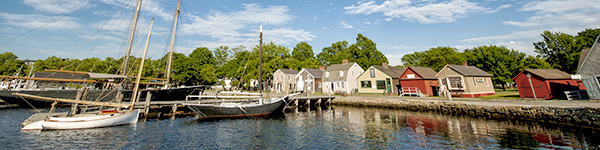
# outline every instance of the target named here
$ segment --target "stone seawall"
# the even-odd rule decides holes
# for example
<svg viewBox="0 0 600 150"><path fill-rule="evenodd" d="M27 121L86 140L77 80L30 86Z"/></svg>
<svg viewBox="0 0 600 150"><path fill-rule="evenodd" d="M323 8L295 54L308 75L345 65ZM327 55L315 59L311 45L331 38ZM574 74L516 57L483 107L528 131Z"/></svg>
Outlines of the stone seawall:
<svg viewBox="0 0 600 150"><path fill-rule="evenodd" d="M461 101L427 100L416 100L380 98L348 97L337 97L331 103L335 105L358 106L379 107L384 108L401 109L413 111L430 111L439 112L443 114L460 115L493 119L511 119L533 121L577 126L591 128L600 128L600 108L582 107L542 106L523 106L504 104L501 102L477 103L472 103Z"/></svg>

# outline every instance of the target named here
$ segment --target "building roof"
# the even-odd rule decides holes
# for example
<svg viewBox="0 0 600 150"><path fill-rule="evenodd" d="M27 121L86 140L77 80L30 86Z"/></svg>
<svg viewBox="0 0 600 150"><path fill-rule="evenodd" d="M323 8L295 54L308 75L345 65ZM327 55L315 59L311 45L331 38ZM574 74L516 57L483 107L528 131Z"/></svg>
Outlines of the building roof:
<svg viewBox="0 0 600 150"><path fill-rule="evenodd" d="M327 67L326 71L333 71L348 70L355 64L357 63L354 62L348 62L350 63L342 64L335 64L331 65L328 67Z"/></svg>
<svg viewBox="0 0 600 150"><path fill-rule="evenodd" d="M303 68L309 73L312 74L314 78L319 79L317 78L322 78L323 72L325 71L318 69Z"/></svg>
<svg viewBox="0 0 600 150"><path fill-rule="evenodd" d="M578 66L577 74L579 74L583 76L581 77L588 76L593 76L600 75L600 37L599 35L594 43L589 51L588 51L586 56L583 56L583 51L579 61L581 62Z"/></svg>
<svg viewBox="0 0 600 150"><path fill-rule="evenodd" d="M391 67L377 66L371 66L381 71L385 74L393 78L399 78L401 75L406 69L404 68Z"/></svg>
<svg viewBox="0 0 600 150"><path fill-rule="evenodd" d="M432 69L428 67L423 67L409 66L407 69L409 68L413 70L413 71L424 79L436 79L435 75L438 73Z"/></svg>
<svg viewBox="0 0 600 150"><path fill-rule="evenodd" d="M291 69L277 69L280 71L285 74L297 74L298 72L298 71Z"/></svg>
<svg viewBox="0 0 600 150"><path fill-rule="evenodd" d="M458 65L447 65L447 67L463 75L464 76L477 76L482 77L480 76L487 77L491 77L492 75L474 66Z"/></svg>
<svg viewBox="0 0 600 150"><path fill-rule="evenodd" d="M565 72L561 71L557 69L525 69L524 72L528 72L543 78L546 79L571 79L571 75Z"/></svg>
<svg viewBox="0 0 600 150"><path fill-rule="evenodd" d="M35 72L33 76L33 77L40 78L46 78L65 79L87 79L91 77L87 74L73 73L52 72Z"/></svg>
<svg viewBox="0 0 600 150"><path fill-rule="evenodd" d="M579 62L578 60L577 70L579 70L583 62L587 56L587 55L591 49L583 49L581 52Z"/></svg>

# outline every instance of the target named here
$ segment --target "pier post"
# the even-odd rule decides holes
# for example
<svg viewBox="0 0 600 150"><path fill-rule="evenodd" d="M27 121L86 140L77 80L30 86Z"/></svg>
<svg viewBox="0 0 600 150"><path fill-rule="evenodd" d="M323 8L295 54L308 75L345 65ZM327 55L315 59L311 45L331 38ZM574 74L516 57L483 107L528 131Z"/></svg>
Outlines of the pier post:
<svg viewBox="0 0 600 150"><path fill-rule="evenodd" d="M150 107L151 95L152 97L152 95L150 91L148 91L146 96L144 108L145 108L144 117L147 118L148 116L149 111Z"/></svg>
<svg viewBox="0 0 600 150"><path fill-rule="evenodd" d="M316 104L314 105L321 106L321 100L323 99L319 98Z"/></svg>
<svg viewBox="0 0 600 150"><path fill-rule="evenodd" d="M171 119L175 119L175 117L177 109L177 104L173 104L172 108L172 112Z"/></svg>

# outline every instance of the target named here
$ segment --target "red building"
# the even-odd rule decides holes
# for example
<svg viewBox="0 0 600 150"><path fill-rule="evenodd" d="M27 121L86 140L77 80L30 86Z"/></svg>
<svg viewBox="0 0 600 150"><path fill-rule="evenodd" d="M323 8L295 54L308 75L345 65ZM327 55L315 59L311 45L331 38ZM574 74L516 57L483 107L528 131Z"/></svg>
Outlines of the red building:
<svg viewBox="0 0 600 150"><path fill-rule="evenodd" d="M434 76L438 73L430 68L424 67L419 67L409 66L402 74L399 79L400 81L400 87L402 87L401 91L406 91L412 89L417 89L423 94L427 96L438 96L438 79Z"/></svg>
<svg viewBox="0 0 600 150"><path fill-rule="evenodd" d="M550 99L562 97L566 97L564 91L585 90L584 86L576 80L572 79L571 78L570 74L564 72L556 69L525 69L513 78L518 88L519 94L521 98L533 98L532 86L533 84L533 89L537 98L546 99ZM529 81L527 74L529 74L531 79L531 84Z"/></svg>

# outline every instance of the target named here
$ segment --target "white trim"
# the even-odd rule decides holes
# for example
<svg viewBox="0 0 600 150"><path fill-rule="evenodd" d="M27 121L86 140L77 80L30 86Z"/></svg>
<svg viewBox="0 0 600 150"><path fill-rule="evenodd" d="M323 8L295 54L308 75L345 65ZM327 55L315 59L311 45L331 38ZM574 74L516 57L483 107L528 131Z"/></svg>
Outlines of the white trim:
<svg viewBox="0 0 600 150"><path fill-rule="evenodd" d="M495 91L490 92L490 91L486 92L479 92L467 93L465 92L461 94L478 94L491 93L495 93ZM537 93L537 92L536 91L536 93Z"/></svg>

